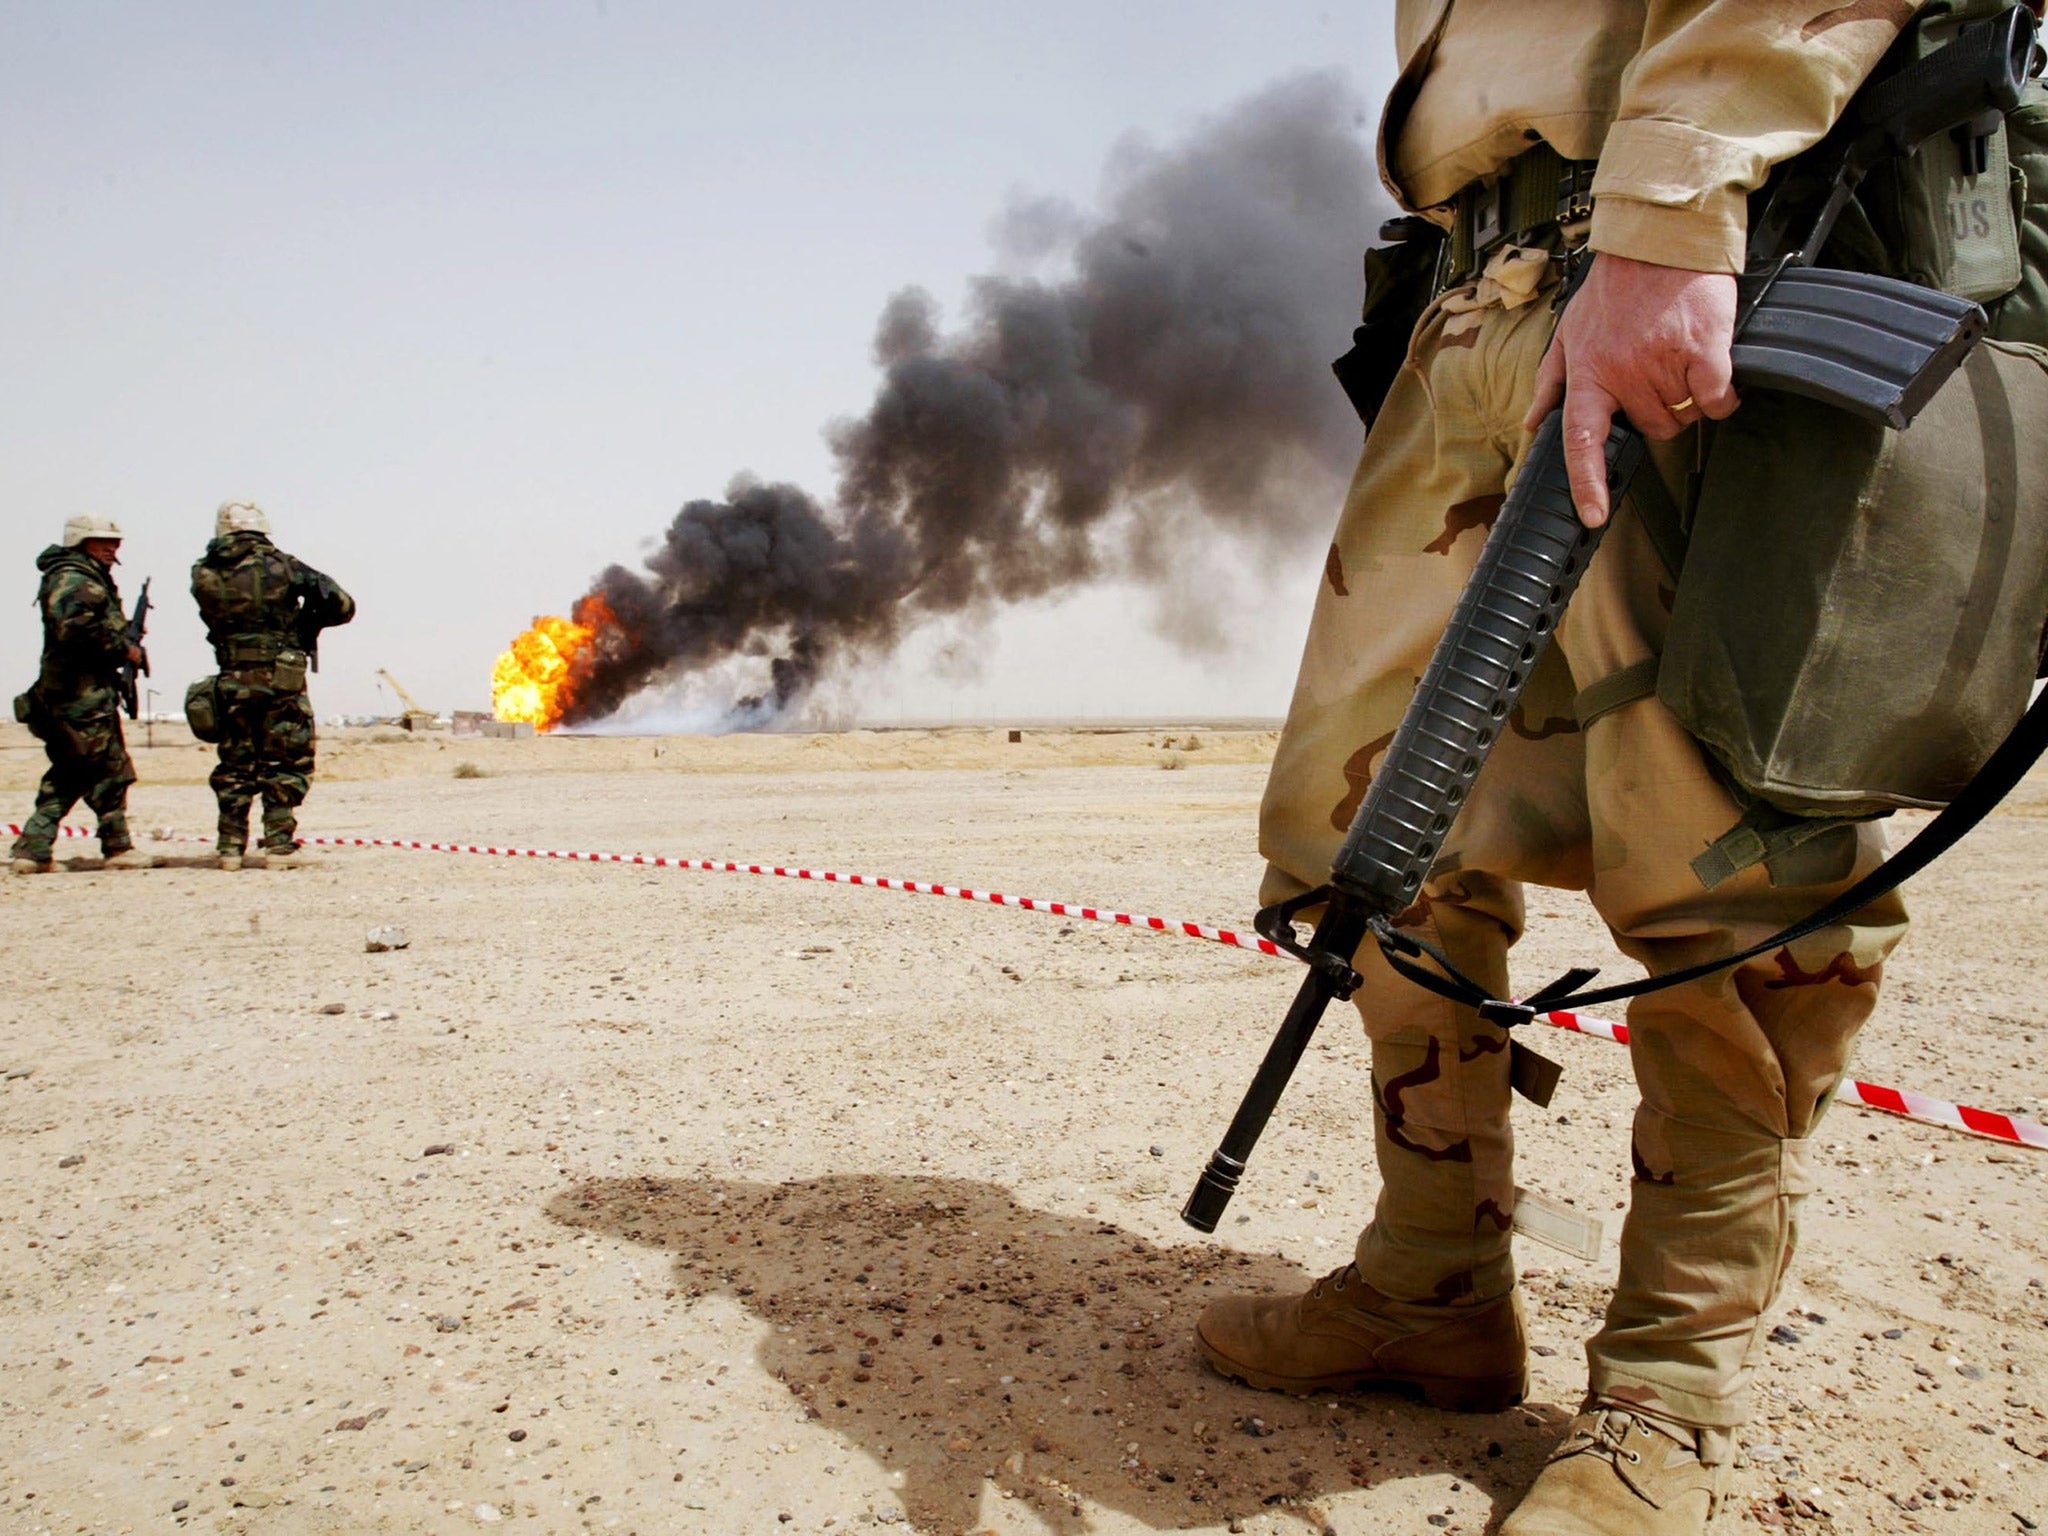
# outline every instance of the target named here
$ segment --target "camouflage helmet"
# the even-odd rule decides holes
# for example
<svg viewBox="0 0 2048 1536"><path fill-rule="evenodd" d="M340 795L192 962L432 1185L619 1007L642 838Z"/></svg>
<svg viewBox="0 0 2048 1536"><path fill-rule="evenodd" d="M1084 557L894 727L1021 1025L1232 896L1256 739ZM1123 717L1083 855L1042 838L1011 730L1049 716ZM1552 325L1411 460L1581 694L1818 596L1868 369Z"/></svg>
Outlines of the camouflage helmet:
<svg viewBox="0 0 2048 1536"><path fill-rule="evenodd" d="M76 548L89 540L108 540L118 542L124 537L119 524L107 516L91 513L74 514L66 521L61 542L63 546Z"/></svg>
<svg viewBox="0 0 2048 1536"><path fill-rule="evenodd" d="M239 532L270 533L270 527L267 517L262 508L252 501L225 501L219 507L216 514L215 537L223 537Z"/></svg>

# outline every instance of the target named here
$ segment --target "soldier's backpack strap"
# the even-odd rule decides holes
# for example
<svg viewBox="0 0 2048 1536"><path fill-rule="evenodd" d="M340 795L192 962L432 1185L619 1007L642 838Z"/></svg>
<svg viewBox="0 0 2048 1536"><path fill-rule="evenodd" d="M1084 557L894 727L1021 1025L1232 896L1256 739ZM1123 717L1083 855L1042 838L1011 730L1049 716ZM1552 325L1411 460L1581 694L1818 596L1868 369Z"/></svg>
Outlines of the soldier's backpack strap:
<svg viewBox="0 0 2048 1536"><path fill-rule="evenodd" d="M1574 716L1582 732L1608 713L1656 693L1661 658L1651 657L1624 667L1581 690L1575 695L1572 706Z"/></svg>

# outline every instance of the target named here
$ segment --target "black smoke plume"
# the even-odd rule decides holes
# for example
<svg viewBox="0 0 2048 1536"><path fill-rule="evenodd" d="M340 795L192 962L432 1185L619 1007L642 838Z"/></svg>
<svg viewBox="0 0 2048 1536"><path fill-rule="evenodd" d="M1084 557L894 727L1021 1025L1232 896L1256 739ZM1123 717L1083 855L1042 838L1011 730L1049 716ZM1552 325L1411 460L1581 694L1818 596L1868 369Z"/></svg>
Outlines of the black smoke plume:
<svg viewBox="0 0 2048 1536"><path fill-rule="evenodd" d="M946 331L930 296L910 288L887 303L874 345L883 380L867 414L828 429L840 472L836 496L825 505L795 486L742 479L722 499L685 504L641 570L610 566L591 588L619 620L590 652L566 724L602 720L639 692L739 656L767 660L767 691L737 702L728 725L766 724L838 662L887 654L912 627L940 615L975 615L1107 575L1170 582L1178 550L1224 531L1279 545L1328 526L1332 485L1358 451L1359 425L1327 370L1356 316L1361 255L1382 204L1355 94L1338 76L1288 79L1237 106L1171 149L1125 144L1112 159L1100 214L1049 201L1013 206L996 233L1008 269L1065 263L1057 279L989 275L972 283L962 325Z"/></svg>

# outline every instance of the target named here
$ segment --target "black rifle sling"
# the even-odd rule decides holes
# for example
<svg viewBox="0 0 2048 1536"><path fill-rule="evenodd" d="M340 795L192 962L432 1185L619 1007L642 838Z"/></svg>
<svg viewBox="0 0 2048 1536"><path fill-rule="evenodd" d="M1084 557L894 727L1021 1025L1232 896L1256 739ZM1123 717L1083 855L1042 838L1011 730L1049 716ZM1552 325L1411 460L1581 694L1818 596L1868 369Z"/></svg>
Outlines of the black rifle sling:
<svg viewBox="0 0 2048 1536"><path fill-rule="evenodd" d="M1521 1002L1496 998L1453 965L1437 946L1393 927L1390 919L1374 919L1371 930L1390 965L1402 976L1432 992L1473 1008L1493 1022L1511 1026L1548 1011L1569 1011L1653 993L1719 972L1790 944L1851 917L1933 863L1973 830L2018 784L2048 748L2048 689L2044 689L1975 776L1910 843L1830 902L1798 922L1737 953L1621 985L1579 991L1596 973L1582 969L1570 970ZM1425 956L1443 969L1441 974L1415 962Z"/></svg>

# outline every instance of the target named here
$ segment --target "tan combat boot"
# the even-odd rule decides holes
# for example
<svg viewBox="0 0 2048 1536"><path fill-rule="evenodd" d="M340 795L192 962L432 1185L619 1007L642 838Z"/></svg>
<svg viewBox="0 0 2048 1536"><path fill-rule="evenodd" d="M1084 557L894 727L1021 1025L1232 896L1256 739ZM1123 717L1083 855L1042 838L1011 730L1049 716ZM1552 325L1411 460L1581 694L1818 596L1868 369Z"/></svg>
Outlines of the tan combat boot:
<svg viewBox="0 0 2048 1536"><path fill-rule="evenodd" d="M223 852L218 855L218 866L222 871L231 872L240 872L243 867L243 853L237 852Z"/></svg>
<svg viewBox="0 0 2048 1536"><path fill-rule="evenodd" d="M115 854L107 856L103 861L103 868L111 870L137 870L155 868L158 862L156 858L132 847Z"/></svg>
<svg viewBox="0 0 2048 1536"><path fill-rule="evenodd" d="M14 857L11 862L12 872L17 875L51 874L56 872L56 865L53 859L36 860L24 857Z"/></svg>
<svg viewBox="0 0 2048 1536"><path fill-rule="evenodd" d="M1524 1499L1500 1528L1500 1536L1697 1536L1705 1530L1721 1494L1731 1436L1724 1431L1692 1429L1652 1419L1613 1404L1595 1401L1577 1416Z"/></svg>
<svg viewBox="0 0 2048 1536"><path fill-rule="evenodd" d="M1227 1297L1206 1307L1197 1323L1197 1345L1216 1371L1257 1388L1300 1394L1381 1387L1416 1388L1430 1406L1452 1411L1497 1412L1521 1401L1527 1388L1526 1337L1518 1292L1480 1304L1401 1309L1402 1317L1391 1316L1391 1300L1369 1286L1349 1263L1297 1297ZM1418 1312L1441 1313L1441 1322L1408 1320Z"/></svg>

